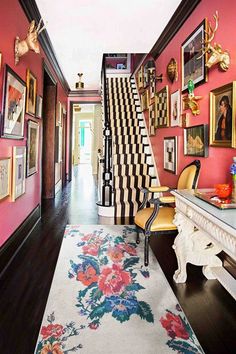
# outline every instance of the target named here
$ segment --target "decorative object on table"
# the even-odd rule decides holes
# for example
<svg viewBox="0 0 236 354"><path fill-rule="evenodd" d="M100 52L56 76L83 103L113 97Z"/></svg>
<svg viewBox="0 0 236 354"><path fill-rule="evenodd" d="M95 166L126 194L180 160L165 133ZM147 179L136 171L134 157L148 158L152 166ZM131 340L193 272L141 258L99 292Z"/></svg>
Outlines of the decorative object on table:
<svg viewBox="0 0 236 354"><path fill-rule="evenodd" d="M230 83L213 90L210 93L210 145L214 146L225 147L235 147L236 142L235 141L236 129L235 125L236 99L236 80Z"/></svg>
<svg viewBox="0 0 236 354"><path fill-rule="evenodd" d="M72 353L77 352L94 353L94 343L96 343L96 353L110 353L115 354L135 352L144 353L174 353L175 348L188 348L188 353L204 353L164 274L154 255L151 251L148 270L143 265L143 239L139 245L135 244L136 230L135 226L105 225L67 225L52 284L34 353ZM109 338L112 332L112 340L106 340L106 348L104 351L104 338Z"/></svg>
<svg viewBox="0 0 236 354"><path fill-rule="evenodd" d="M4 89L3 102L3 108L1 124L1 136L6 138L19 139L23 139L24 135L24 122L25 110L26 90L26 86L24 81L7 65L5 67Z"/></svg>
<svg viewBox="0 0 236 354"><path fill-rule="evenodd" d="M141 103L142 111L144 111L148 109L149 107L149 89L144 90L141 94Z"/></svg>
<svg viewBox="0 0 236 354"><path fill-rule="evenodd" d="M10 157L2 158L1 156L0 161L0 200L10 195L10 188L11 182L10 184L11 178L11 159Z"/></svg>
<svg viewBox="0 0 236 354"><path fill-rule="evenodd" d="M42 114L43 100L42 96L38 95L37 94L36 105L36 117L38 118L42 118Z"/></svg>
<svg viewBox="0 0 236 354"><path fill-rule="evenodd" d="M233 162L230 167L230 172L232 176L232 197L235 201L236 203L236 157L233 157Z"/></svg>
<svg viewBox="0 0 236 354"><path fill-rule="evenodd" d="M38 171L38 155L39 135L39 124L31 120L28 120L28 124L27 145L27 161L26 176L28 177Z"/></svg>
<svg viewBox="0 0 236 354"><path fill-rule="evenodd" d="M202 125L204 124L190 127L184 129L184 155L190 156L207 157L208 155L208 125Z"/></svg>
<svg viewBox="0 0 236 354"><path fill-rule="evenodd" d="M165 137L164 140L164 170L170 172L174 174L177 174L177 137L175 136L171 137Z"/></svg>
<svg viewBox="0 0 236 354"><path fill-rule="evenodd" d="M178 72L177 61L173 58L171 58L171 59L167 66L167 76L169 80L173 83L173 82L178 80Z"/></svg>
<svg viewBox="0 0 236 354"><path fill-rule="evenodd" d="M167 84L165 87L156 93L155 98L155 108L156 122L155 127L157 128L168 127L169 125L169 90Z"/></svg>
<svg viewBox="0 0 236 354"><path fill-rule="evenodd" d="M143 70L143 66L141 66L138 72L138 89L140 89L144 87L144 79Z"/></svg>
<svg viewBox="0 0 236 354"><path fill-rule="evenodd" d="M172 127L181 125L180 124L180 91L178 90L171 94L171 106L170 104L171 109L170 114L170 118L171 124L170 124Z"/></svg>
<svg viewBox="0 0 236 354"><path fill-rule="evenodd" d="M14 201L23 194L25 193L25 181L26 161L26 147L24 146L14 146L13 149L13 175L12 182L13 180L12 187L12 201Z"/></svg>
<svg viewBox="0 0 236 354"><path fill-rule="evenodd" d="M20 58L21 57L31 50L38 54L40 53L40 51L38 39L39 34L45 29L45 25L41 27L42 22L42 18L41 18L37 26L35 20L32 20L30 24L26 38L23 40L19 40L21 39L17 36L15 40L15 64L16 66L19 62Z"/></svg>
<svg viewBox="0 0 236 354"><path fill-rule="evenodd" d="M36 112L36 93L37 79L29 69L27 69L26 80L27 91L26 102L26 113L30 114L34 116L35 116Z"/></svg>
<svg viewBox="0 0 236 354"><path fill-rule="evenodd" d="M149 136L151 136L155 135L155 104L154 101L151 105L150 103L149 110L149 125L148 129L149 133Z"/></svg>
<svg viewBox="0 0 236 354"><path fill-rule="evenodd" d="M189 80L188 83L188 89L189 93L188 96L183 96L182 101L183 99L183 110L191 109L193 115L199 115L200 113L199 103L197 101L203 98L201 97L203 96L195 96L193 90L194 92L194 84L193 80Z"/></svg>
<svg viewBox="0 0 236 354"><path fill-rule="evenodd" d="M219 198L216 194L216 189L208 188L209 189L205 189L195 190L194 192L195 196L212 205L220 209L236 209L236 201L231 194L228 198Z"/></svg>
<svg viewBox="0 0 236 354"><path fill-rule="evenodd" d="M188 83L190 79L197 85L206 82L207 78L207 69L205 65L206 61L206 53L201 56L203 43L206 37L206 20L203 20L199 25L190 35L185 41L182 45L182 91L185 91L188 87Z"/></svg>
<svg viewBox="0 0 236 354"><path fill-rule="evenodd" d="M232 186L229 184L216 184L215 186L215 190L217 197L221 199L225 199L229 197L231 194L232 190Z"/></svg>
<svg viewBox="0 0 236 354"><path fill-rule="evenodd" d="M207 54L208 54L208 58L206 64L205 64L207 68L211 68L213 66L217 64L219 64L219 68L223 71L227 71L229 67L230 63L230 56L228 51L223 51L221 45L217 43L211 44L214 38L215 33L218 28L219 17L218 12L217 10L216 12L213 16L215 21L215 28L213 29L211 24L212 23L208 21L207 26L206 37L204 41L204 47L202 48L202 52L201 56L197 57L200 59Z"/></svg>

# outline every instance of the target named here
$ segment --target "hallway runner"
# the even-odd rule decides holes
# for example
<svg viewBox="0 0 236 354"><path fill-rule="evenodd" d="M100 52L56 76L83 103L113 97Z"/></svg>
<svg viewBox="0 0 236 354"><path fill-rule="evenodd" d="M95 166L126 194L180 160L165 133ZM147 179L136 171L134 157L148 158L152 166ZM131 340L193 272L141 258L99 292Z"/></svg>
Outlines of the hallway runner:
<svg viewBox="0 0 236 354"><path fill-rule="evenodd" d="M150 263L148 269L143 267L143 243L135 244L136 235L134 226L69 225L66 229L39 335L35 351L36 354L66 354L75 352L89 354L151 354L180 353L189 354L204 353L188 321L170 287L154 255L150 251Z"/></svg>

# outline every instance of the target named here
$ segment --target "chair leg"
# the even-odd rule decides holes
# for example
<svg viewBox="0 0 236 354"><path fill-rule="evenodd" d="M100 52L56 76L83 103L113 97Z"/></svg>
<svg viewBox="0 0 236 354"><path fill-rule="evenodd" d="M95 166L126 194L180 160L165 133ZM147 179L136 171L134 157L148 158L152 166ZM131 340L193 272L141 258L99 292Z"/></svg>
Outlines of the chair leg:
<svg viewBox="0 0 236 354"><path fill-rule="evenodd" d="M145 239L144 252L144 262L145 266L148 266L149 262L149 235L145 235Z"/></svg>
<svg viewBox="0 0 236 354"><path fill-rule="evenodd" d="M137 228L136 242L136 244L139 244L140 242L139 230Z"/></svg>

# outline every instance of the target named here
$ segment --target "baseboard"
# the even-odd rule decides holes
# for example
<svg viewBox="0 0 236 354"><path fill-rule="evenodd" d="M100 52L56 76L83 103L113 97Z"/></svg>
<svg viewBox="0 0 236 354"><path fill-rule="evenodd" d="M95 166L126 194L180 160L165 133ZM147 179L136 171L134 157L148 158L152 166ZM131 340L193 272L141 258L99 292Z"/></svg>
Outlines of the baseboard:
<svg viewBox="0 0 236 354"><path fill-rule="evenodd" d="M18 252L26 240L29 236L32 230L39 220L40 220L41 216L41 207L42 206L38 205L36 207L30 214L8 239L0 248L0 276L1 276Z"/></svg>

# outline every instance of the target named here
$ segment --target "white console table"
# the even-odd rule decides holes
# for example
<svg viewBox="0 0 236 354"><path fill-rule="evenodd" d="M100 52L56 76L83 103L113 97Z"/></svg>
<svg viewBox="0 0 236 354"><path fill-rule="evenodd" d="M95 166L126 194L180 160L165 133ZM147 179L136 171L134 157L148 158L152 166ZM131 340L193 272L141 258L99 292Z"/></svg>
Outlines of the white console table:
<svg viewBox="0 0 236 354"><path fill-rule="evenodd" d="M184 190L176 190L172 192L176 199L176 213L174 221L178 229L178 234L175 240L173 247L175 251L178 263L178 268L173 277L177 283L182 283L187 281L186 263L191 263L196 265L203 266L203 273L207 279L218 279L231 295L236 299L236 281L222 265L221 259L216 256L222 250L236 261L236 209L221 210L194 196L194 191Z"/></svg>

